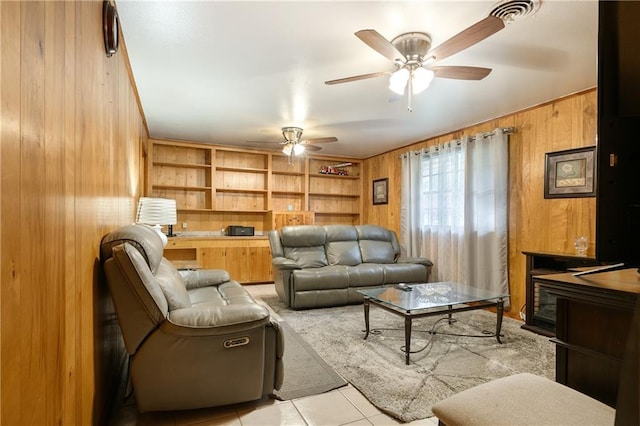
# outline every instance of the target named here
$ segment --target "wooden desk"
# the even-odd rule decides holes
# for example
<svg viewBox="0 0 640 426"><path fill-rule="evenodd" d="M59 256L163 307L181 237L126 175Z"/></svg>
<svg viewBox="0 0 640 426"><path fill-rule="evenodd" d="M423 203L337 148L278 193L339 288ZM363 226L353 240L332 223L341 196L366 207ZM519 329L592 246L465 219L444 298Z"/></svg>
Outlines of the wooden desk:
<svg viewBox="0 0 640 426"><path fill-rule="evenodd" d="M611 406L615 406L617 394L621 363L636 301L640 292L640 275L635 268L575 277L570 273L535 276L536 282L551 294L557 297L556 338L552 339L556 345L556 381L562 383L599 400Z"/></svg>

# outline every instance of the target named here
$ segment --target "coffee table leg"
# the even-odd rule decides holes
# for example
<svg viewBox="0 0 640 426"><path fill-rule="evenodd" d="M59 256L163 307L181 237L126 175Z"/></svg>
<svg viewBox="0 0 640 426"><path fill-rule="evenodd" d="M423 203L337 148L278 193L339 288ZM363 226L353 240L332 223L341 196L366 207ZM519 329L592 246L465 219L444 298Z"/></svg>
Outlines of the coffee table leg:
<svg viewBox="0 0 640 426"><path fill-rule="evenodd" d="M369 312L370 306L368 297L364 297L364 304L363 302L364 309L365 329L365 334L364 339L366 340L369 334L370 329L369 322Z"/></svg>
<svg viewBox="0 0 640 426"><path fill-rule="evenodd" d="M405 359L406 365L410 365L410 356L411 336L412 324L412 320L410 316L406 316L405 319L405 352L406 350Z"/></svg>
<svg viewBox="0 0 640 426"><path fill-rule="evenodd" d="M453 306L452 305L448 305L448 324L451 325L452 323L452 310Z"/></svg>
<svg viewBox="0 0 640 426"><path fill-rule="evenodd" d="M498 342L498 343L502 344L500 337L501 329L503 318L504 307L504 303L502 299L501 299L496 302L497 312L496 334L496 338Z"/></svg>

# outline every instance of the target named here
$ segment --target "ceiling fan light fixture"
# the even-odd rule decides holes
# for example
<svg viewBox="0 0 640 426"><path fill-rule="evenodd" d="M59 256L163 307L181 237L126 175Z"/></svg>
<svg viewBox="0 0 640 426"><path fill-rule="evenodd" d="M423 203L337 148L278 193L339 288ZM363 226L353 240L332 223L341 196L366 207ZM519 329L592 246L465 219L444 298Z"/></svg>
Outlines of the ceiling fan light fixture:
<svg viewBox="0 0 640 426"><path fill-rule="evenodd" d="M419 67L413 71L412 76L412 94L418 94L427 89L432 81L434 77L434 71L426 69L422 67Z"/></svg>
<svg viewBox="0 0 640 426"><path fill-rule="evenodd" d="M290 156L292 156L291 155L293 151L293 143L290 142L285 144L282 151L285 155Z"/></svg>
<svg viewBox="0 0 640 426"><path fill-rule="evenodd" d="M293 143L293 151L294 155L300 155L304 153L305 151L305 146L299 143L295 143L294 145Z"/></svg>
<svg viewBox="0 0 640 426"><path fill-rule="evenodd" d="M400 69L391 74L389 81L389 88L395 93L399 95L403 95L408 81L411 73L407 68L400 68Z"/></svg>

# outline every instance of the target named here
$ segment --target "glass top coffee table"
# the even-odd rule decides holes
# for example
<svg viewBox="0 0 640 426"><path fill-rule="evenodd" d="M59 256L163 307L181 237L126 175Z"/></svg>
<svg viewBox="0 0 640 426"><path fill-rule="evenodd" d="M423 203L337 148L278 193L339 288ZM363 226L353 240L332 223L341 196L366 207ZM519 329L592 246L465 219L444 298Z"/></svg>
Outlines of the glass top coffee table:
<svg viewBox="0 0 640 426"><path fill-rule="evenodd" d="M410 350L412 323L412 319L438 315L447 314L450 325L452 323L452 313L493 307L497 308L497 319L495 337L501 344L500 335L504 309L504 300L510 296L508 294L481 289L448 282L429 283L393 286L359 290L357 291L364 296L364 316L366 329L364 339L368 337L370 331L369 316L370 305L376 306L405 318L405 359L407 366L410 361Z"/></svg>

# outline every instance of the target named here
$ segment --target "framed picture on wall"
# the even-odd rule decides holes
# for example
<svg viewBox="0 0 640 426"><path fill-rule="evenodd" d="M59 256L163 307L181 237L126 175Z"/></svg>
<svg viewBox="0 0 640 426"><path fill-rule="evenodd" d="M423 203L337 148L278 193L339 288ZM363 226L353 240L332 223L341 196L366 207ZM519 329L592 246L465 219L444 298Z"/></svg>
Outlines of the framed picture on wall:
<svg viewBox="0 0 640 426"><path fill-rule="evenodd" d="M384 178L382 179L378 179L373 181L373 186L372 199L374 205L383 204L388 204L388 178Z"/></svg>
<svg viewBox="0 0 640 426"><path fill-rule="evenodd" d="M596 194L595 183L595 152L596 146L560 151L546 154L545 171L544 198L565 198L594 197Z"/></svg>

